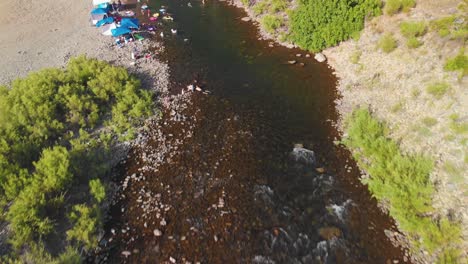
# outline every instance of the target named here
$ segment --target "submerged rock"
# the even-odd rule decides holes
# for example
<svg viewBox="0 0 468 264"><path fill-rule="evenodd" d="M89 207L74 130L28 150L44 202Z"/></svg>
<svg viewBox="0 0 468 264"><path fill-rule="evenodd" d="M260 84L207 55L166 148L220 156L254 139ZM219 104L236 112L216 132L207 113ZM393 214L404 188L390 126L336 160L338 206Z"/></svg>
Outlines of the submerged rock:
<svg viewBox="0 0 468 264"><path fill-rule="evenodd" d="M320 228L318 232L321 237L327 240L329 240L335 237L339 238L340 237L342 233L341 230L336 227L323 227L325 228Z"/></svg>
<svg viewBox="0 0 468 264"><path fill-rule="evenodd" d="M307 166L314 166L316 162L315 153L311 150L301 147L294 147L294 148L290 155L293 160L298 163Z"/></svg>

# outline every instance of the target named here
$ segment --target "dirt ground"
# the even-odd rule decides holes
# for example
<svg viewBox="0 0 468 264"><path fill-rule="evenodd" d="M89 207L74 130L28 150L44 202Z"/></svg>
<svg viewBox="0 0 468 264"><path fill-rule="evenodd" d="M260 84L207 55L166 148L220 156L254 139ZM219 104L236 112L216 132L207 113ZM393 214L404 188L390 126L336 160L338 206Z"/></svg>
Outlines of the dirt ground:
<svg viewBox="0 0 468 264"><path fill-rule="evenodd" d="M0 6L0 85L7 84L16 78L25 76L28 72L37 70L47 67L63 66L71 56L86 54L91 57L97 57L107 60L113 59L107 48L112 42L112 38L100 35L98 29L91 25L89 13L92 8L92 1L44 0L39 1L29 0L1 0Z"/></svg>

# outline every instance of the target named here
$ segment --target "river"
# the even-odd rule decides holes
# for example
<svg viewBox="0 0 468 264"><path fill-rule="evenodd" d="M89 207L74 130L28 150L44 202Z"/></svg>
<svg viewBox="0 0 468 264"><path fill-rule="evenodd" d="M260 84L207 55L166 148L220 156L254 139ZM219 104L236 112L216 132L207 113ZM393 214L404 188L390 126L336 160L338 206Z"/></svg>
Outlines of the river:
<svg viewBox="0 0 468 264"><path fill-rule="evenodd" d="M164 32L165 52L160 56L169 63L171 74L171 93L176 94L189 85L194 84L211 93L190 96L190 102L175 112L165 111L163 122L153 125L149 138L142 147L134 148L122 168L120 182L135 181L112 208L113 219L107 223L106 246L106 261L128 263L221 263L398 263L408 262L406 249L395 246L385 234L397 232L393 220L379 209L367 190L359 181L360 173L347 150L334 143L340 136L334 125L338 118L335 107L337 79L326 63L318 63L308 52L278 46L270 41L260 40L254 24L239 20L247 15L242 11L223 2L209 1L205 4L183 0L152 0L148 3L154 11L165 5L175 21L158 24L158 39L160 31ZM144 164L155 151L159 152L164 140L174 142L171 157L160 158L167 163L158 167ZM143 202L145 206L153 202L162 209L155 218L139 207L143 197L158 195L159 199ZM184 118L182 122L173 117L179 115ZM170 29L178 29L177 34L171 34Z"/></svg>

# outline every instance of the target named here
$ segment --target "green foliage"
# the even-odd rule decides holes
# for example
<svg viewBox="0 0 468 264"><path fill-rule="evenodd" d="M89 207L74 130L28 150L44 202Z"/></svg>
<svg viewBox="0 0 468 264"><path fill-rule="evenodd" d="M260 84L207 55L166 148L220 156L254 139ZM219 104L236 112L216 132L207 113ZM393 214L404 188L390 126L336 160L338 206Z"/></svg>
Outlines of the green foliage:
<svg viewBox="0 0 468 264"><path fill-rule="evenodd" d="M429 127L431 127L437 124L437 119L430 117L426 117L422 119L421 122L425 125Z"/></svg>
<svg viewBox="0 0 468 264"><path fill-rule="evenodd" d="M84 246L88 250L96 247L98 242L97 239L97 233L102 224L102 222L99 209L96 207L89 207L82 204L78 204L73 207L73 211L71 212L69 218L74 224L73 228L67 231L67 238L70 240L76 240L79 244Z"/></svg>
<svg viewBox="0 0 468 264"><path fill-rule="evenodd" d="M424 22L411 22L407 21L409 22L402 22L400 25L400 30L403 36L407 38L415 37L419 37L424 35L426 31L426 26Z"/></svg>
<svg viewBox="0 0 468 264"><path fill-rule="evenodd" d="M268 33L273 34L277 28L281 27L282 23L281 17L280 19L279 17L272 15L266 15L262 17L261 22L262 27L268 32Z"/></svg>
<svg viewBox="0 0 468 264"><path fill-rule="evenodd" d="M463 76L468 75L468 56L464 55L464 50L462 49L460 53L456 56L447 60L444 66L444 69L448 71L460 71L462 75Z"/></svg>
<svg viewBox="0 0 468 264"><path fill-rule="evenodd" d="M261 2L257 2L253 7L253 9L252 9L255 15L259 15L265 13L265 10L266 12L268 6L268 2L266 1L259 1Z"/></svg>
<svg viewBox="0 0 468 264"><path fill-rule="evenodd" d="M275 13L283 11L288 7L287 2L284 0L271 0L270 5L269 12L271 13Z"/></svg>
<svg viewBox="0 0 468 264"><path fill-rule="evenodd" d="M94 179L89 182L90 192L91 194L98 203L101 203L104 199L106 195L106 191L104 186L99 179Z"/></svg>
<svg viewBox="0 0 468 264"><path fill-rule="evenodd" d="M373 118L367 109L357 109L347 121L346 128L348 136L344 141L345 145L354 150L354 155L361 167L369 173L370 177L362 180L368 185L370 192L380 201L386 201L389 206L389 214L396 219L402 230L406 232L415 248L423 248L432 253L436 254L441 251L439 259L447 258L458 259L459 255L457 249L461 240L461 230L459 224L451 222L445 218L437 220L428 216L432 210L432 202L431 198L434 191L434 187L429 178L433 165L432 161L422 156L405 154L401 151L396 143L386 137L385 133L386 129L384 125Z"/></svg>
<svg viewBox="0 0 468 264"><path fill-rule="evenodd" d="M452 27L454 20L455 22L456 16L452 15L453 16L449 16L441 18L437 20L432 21L430 25L433 30L436 30L441 37L444 37L450 34L450 30Z"/></svg>
<svg viewBox="0 0 468 264"><path fill-rule="evenodd" d="M249 7L250 5L250 1L248 0L241 0L241 1L244 6L245 7Z"/></svg>
<svg viewBox="0 0 468 264"><path fill-rule="evenodd" d="M414 0L387 0L386 4L385 5L384 10L387 15L392 15L397 13L401 11L406 12L407 12L416 5L416 1Z"/></svg>
<svg viewBox="0 0 468 264"><path fill-rule="evenodd" d="M448 16L435 20L431 21L430 28L438 33L440 37L445 37L449 36L451 39L464 41L468 39L468 25L467 16L462 14L463 15L452 15Z"/></svg>
<svg viewBox="0 0 468 264"><path fill-rule="evenodd" d="M361 56L362 55L362 51L358 50L354 52L350 55L350 59L351 63L356 64L358 64Z"/></svg>
<svg viewBox="0 0 468 264"><path fill-rule="evenodd" d="M59 243L62 247L56 249L57 256L50 256L44 253L41 243L54 234L53 230L71 227L64 219L63 214L69 214L73 225L69 237L87 248L94 246L93 235L100 226L100 214L98 204L105 199L105 188L100 179L109 169L106 160L109 154L109 145L114 134L130 137L134 134L134 127L153 112L152 94L140 88L140 82L123 68L111 66L107 63L84 57L79 57L70 60L65 70L47 69L31 74L25 78L13 81L10 89L0 86L0 197L3 204L10 204L6 209L6 219L10 224L12 236L9 241L17 250L27 245L31 254L52 263L76 263L81 258L70 249L66 249L67 243ZM90 195L84 197L76 194L89 186ZM73 206L78 203L92 204L89 208ZM100 126L100 130L92 129Z"/></svg>
<svg viewBox="0 0 468 264"><path fill-rule="evenodd" d="M291 39L301 47L316 52L337 44L341 41L349 39L353 34L362 30L366 17L379 15L381 3L379 0L335 0L327 1L305 0L300 0L297 8L290 14L291 32Z"/></svg>
<svg viewBox="0 0 468 264"><path fill-rule="evenodd" d="M467 134L468 132L468 122L460 122L452 121L450 124L450 128L454 133L459 134Z"/></svg>
<svg viewBox="0 0 468 264"><path fill-rule="evenodd" d="M444 82L436 82L438 83L434 83L427 86L426 91L433 96L438 99L441 99L446 93L450 88L450 86L448 83Z"/></svg>
<svg viewBox="0 0 468 264"><path fill-rule="evenodd" d="M378 47L383 51L386 53L389 53L396 49L396 48L398 45L396 40L393 36L392 34L388 33L386 34L384 34L380 39L378 43Z"/></svg>
<svg viewBox="0 0 468 264"><path fill-rule="evenodd" d="M392 106L390 110L392 113L396 113L401 111L402 110L403 110L405 103L403 101L399 101L399 102Z"/></svg>
<svg viewBox="0 0 468 264"><path fill-rule="evenodd" d="M408 39L406 43L409 49L410 48L412 49L420 47L422 44L421 40L420 42L416 37L412 37L408 38Z"/></svg>
<svg viewBox="0 0 468 264"><path fill-rule="evenodd" d="M7 214L7 219L11 224L14 235L12 242L14 246L18 248L23 244L32 239L34 235L42 236L50 233L53 228L53 222L47 214L48 209L54 209L55 205L60 204L63 200L60 194L71 180L72 176L69 172L69 156L67 150L63 147L57 146L52 149L45 149L39 161L34 163L35 171L28 183L19 193L18 197L14 201Z"/></svg>

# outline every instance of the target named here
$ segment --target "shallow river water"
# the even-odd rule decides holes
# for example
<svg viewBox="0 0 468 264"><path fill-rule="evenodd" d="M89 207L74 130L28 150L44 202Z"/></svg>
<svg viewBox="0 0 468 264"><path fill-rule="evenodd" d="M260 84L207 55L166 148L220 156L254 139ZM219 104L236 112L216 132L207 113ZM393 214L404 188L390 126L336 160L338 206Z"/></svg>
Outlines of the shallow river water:
<svg viewBox="0 0 468 264"><path fill-rule="evenodd" d="M165 5L175 22L164 22L158 29L164 32L165 51L161 56L169 63L171 74L171 93L178 93L189 84L196 84L209 91L210 95L191 95L190 102L176 114L186 118L182 123L173 113L166 112L162 123L154 126L160 136L149 135L149 140L139 148L135 147L122 169L120 183L135 180L122 195L123 199L111 208L113 217L106 226L107 262L150 263L221 263L407 263L406 250L393 245L384 233L397 232L390 217L379 210L375 201L358 179L360 174L348 152L333 142L339 139L339 134L333 126L338 117L335 107L337 97L335 76L326 63L318 63L305 51L280 47L268 41L259 40L255 26L250 22L243 22L244 12L223 2L211 1L205 3L174 0L150 0L149 5L154 11ZM161 149L161 133L173 136L176 147L172 149L173 156L160 158L166 165L145 165L145 159ZM143 197L157 195L159 200L150 200L162 209L155 218L139 207ZM170 29L178 29L177 35L171 34ZM191 131L190 139L185 138L187 131ZM293 60L298 61L293 66L287 62Z"/></svg>

